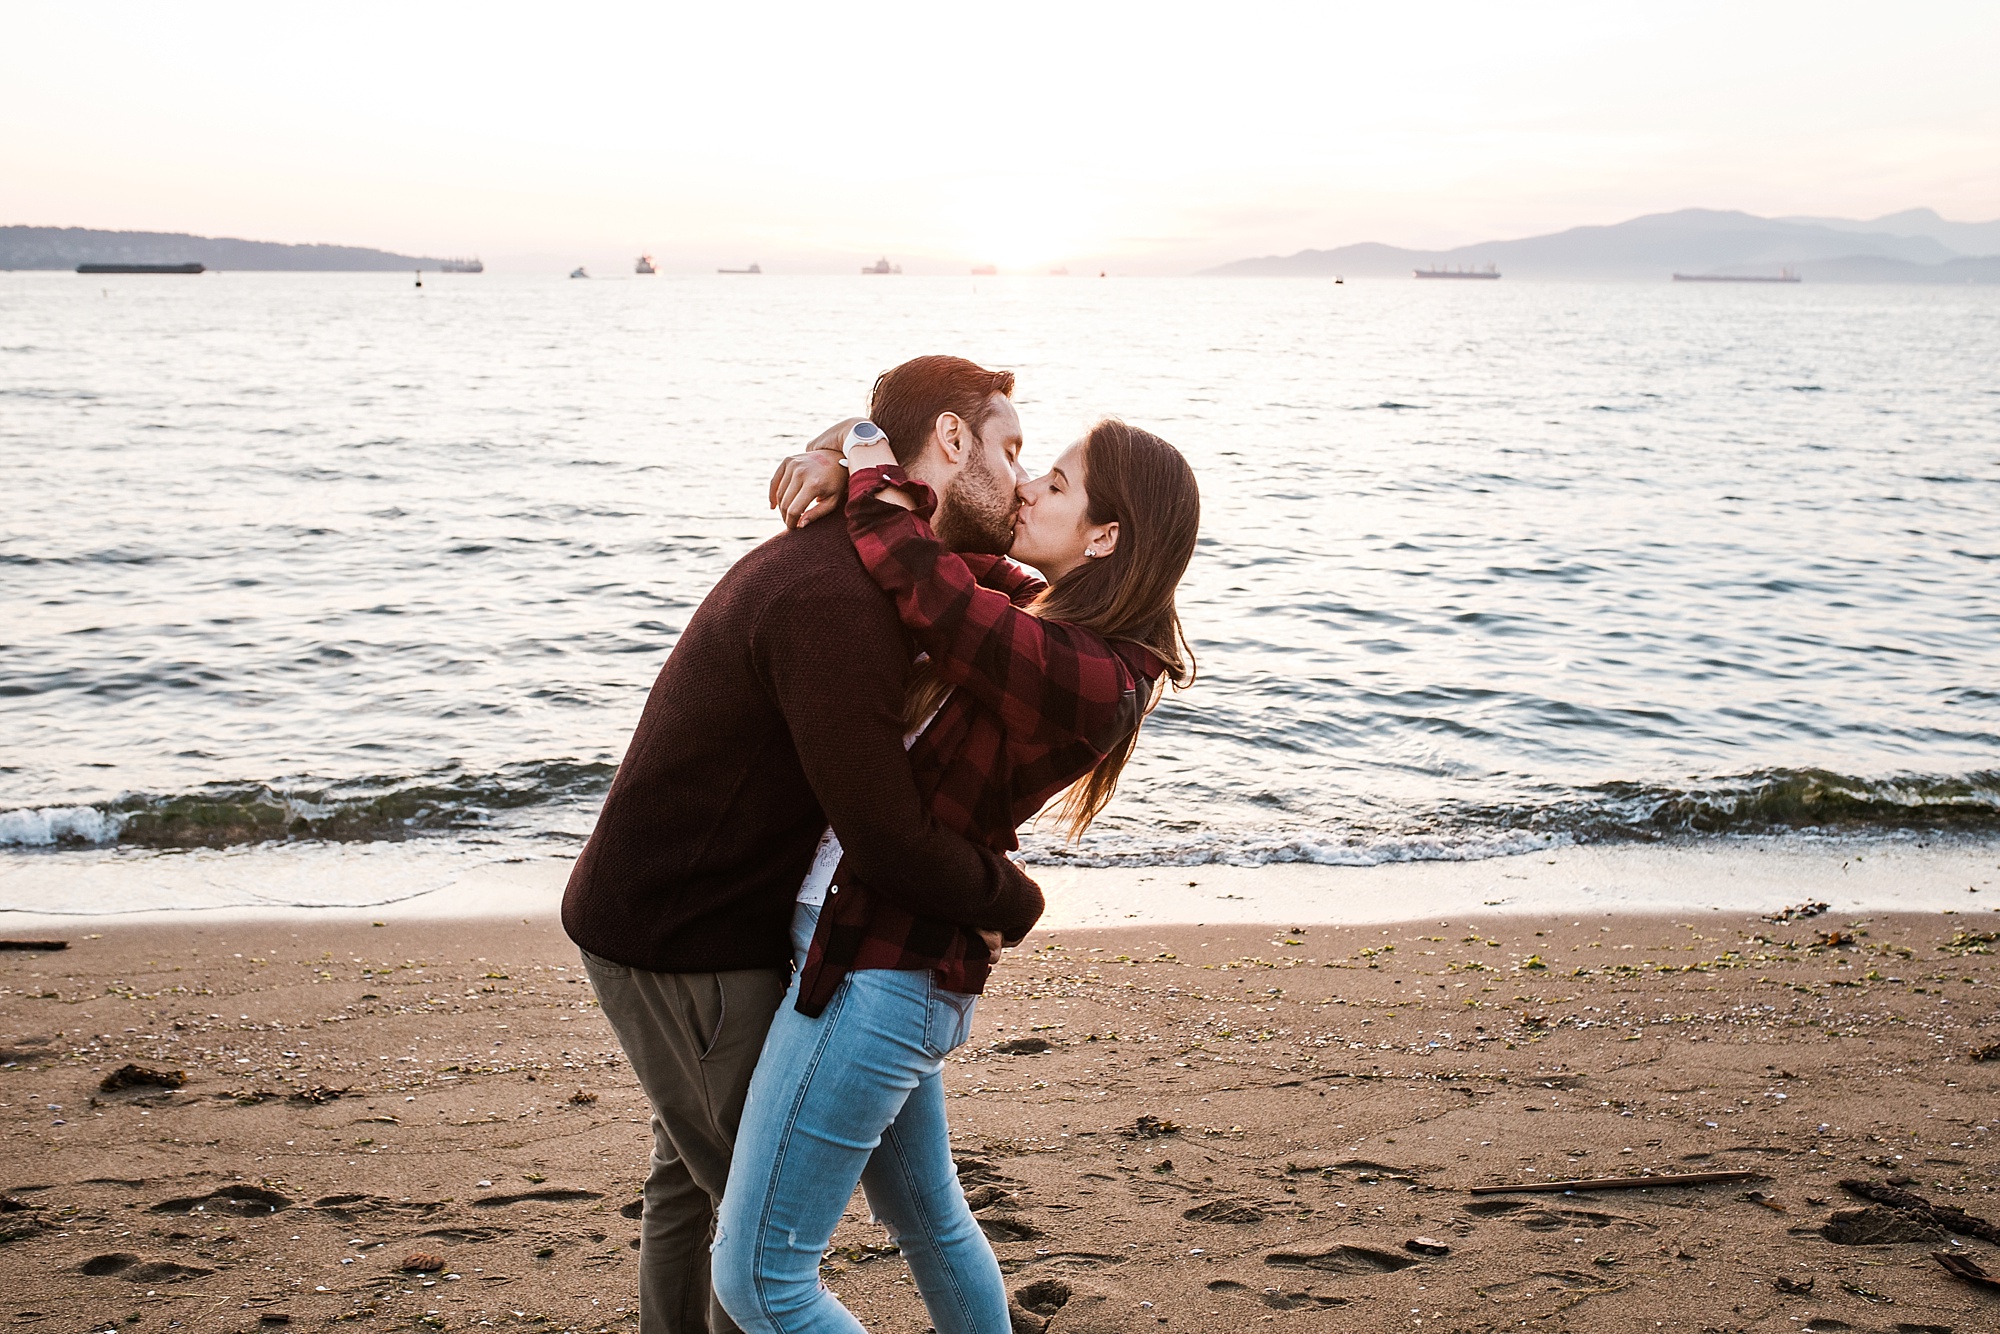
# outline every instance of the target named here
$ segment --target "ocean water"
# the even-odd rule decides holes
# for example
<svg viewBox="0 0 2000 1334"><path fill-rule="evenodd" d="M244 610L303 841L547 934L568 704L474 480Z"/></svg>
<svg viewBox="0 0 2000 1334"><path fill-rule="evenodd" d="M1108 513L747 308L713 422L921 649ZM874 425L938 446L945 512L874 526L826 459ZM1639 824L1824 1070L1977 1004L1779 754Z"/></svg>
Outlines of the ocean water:
<svg viewBox="0 0 2000 1334"><path fill-rule="evenodd" d="M774 462L828 421L861 409L876 372L919 352L950 351L1016 370L1031 469L1108 412L1155 429L1184 448L1203 484L1205 525L1182 605L1202 677L1153 716L1112 810L1079 845L1031 830L1025 847L1037 862L1340 862L1487 856L1575 841L1797 832L1877 837L2000 829L2000 291L1896 288L1183 280L652 277L618 280L246 274L111 279L0 273L0 861L238 845L428 840L516 855L572 850L586 833L653 677L700 598L735 558L776 531L763 499Z"/></svg>

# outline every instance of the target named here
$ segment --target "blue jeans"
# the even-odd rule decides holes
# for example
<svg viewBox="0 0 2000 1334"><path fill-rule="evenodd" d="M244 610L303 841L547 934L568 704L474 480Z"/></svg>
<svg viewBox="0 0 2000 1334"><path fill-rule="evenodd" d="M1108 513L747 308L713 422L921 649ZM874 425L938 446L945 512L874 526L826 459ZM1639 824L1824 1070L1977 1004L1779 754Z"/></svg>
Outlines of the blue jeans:
<svg viewBox="0 0 2000 1334"><path fill-rule="evenodd" d="M904 1253L938 1334L1009 1334L1006 1291L994 1254L967 1206L951 1159L941 1071L944 1056L969 1038L975 998L942 990L929 971L864 970L850 973L817 1019L796 1012L797 975L769 1030L745 1105L712 1250L712 1280L717 1298L746 1334L863 1334L863 1327L819 1281L818 1266L857 1184ZM801 905L794 921L794 947L801 960L819 912Z"/></svg>

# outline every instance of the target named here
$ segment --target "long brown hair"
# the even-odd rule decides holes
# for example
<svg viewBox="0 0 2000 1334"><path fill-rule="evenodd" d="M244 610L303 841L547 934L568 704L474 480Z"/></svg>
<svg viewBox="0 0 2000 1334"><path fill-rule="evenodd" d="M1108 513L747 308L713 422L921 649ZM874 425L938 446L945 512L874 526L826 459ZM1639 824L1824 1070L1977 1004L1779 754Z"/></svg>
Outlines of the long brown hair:
<svg viewBox="0 0 2000 1334"><path fill-rule="evenodd" d="M1195 681L1195 662L1176 607L1176 590L1196 547L1201 501L1192 469L1173 445L1151 433L1110 417L1095 424L1084 439L1084 479L1088 522L1119 525L1118 541L1109 555L1085 561L1058 579L1027 609L1035 615L1088 629L1107 639L1137 644L1155 655L1166 668L1144 704L1149 715L1169 684L1183 690ZM1057 818L1068 839L1077 840L1111 799L1123 769L1136 747L1136 727L1064 793ZM912 727L922 724L949 691L928 668L912 679L905 711Z"/></svg>

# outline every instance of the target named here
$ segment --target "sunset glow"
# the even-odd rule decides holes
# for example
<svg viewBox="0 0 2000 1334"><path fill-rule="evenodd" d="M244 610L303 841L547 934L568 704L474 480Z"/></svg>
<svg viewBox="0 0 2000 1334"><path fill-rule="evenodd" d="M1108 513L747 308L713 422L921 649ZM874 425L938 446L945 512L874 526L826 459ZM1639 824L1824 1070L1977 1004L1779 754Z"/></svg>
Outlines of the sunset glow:
<svg viewBox="0 0 2000 1334"><path fill-rule="evenodd" d="M217 3L12 6L0 67L0 209L9 221L350 242L538 267L649 251L685 270L758 259L774 270L841 272L886 252L914 272L1107 264L1126 272L1180 272L1225 259L1365 240L1439 246L1692 206L1863 217L1921 205L1961 219L2000 216L2000 101L1991 92L2000 28L1992 5L1951 0L1896 12L1858 4L1472 5L1016 5L995 13L894 2L829 7L767 2L726 7L582 6L355 5L324 12Z"/></svg>

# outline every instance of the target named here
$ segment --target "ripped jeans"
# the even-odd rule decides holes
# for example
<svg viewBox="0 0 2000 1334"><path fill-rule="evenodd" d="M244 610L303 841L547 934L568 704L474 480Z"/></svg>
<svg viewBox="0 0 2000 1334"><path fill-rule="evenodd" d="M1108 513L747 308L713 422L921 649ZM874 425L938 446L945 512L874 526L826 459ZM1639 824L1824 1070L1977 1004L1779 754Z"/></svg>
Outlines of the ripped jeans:
<svg viewBox="0 0 2000 1334"><path fill-rule="evenodd" d="M943 1058L968 1038L976 998L942 990L929 971L862 970L849 974L817 1019L797 1013L797 975L769 1030L745 1105L712 1251L712 1280L718 1300L747 1334L863 1334L863 1327L819 1281L819 1263L858 1181L873 1212L900 1245L938 1334L1009 1334L1007 1298L997 1260L965 1201L951 1158L941 1070ZM817 923L818 909L801 904L794 921L794 951L801 960Z"/></svg>

